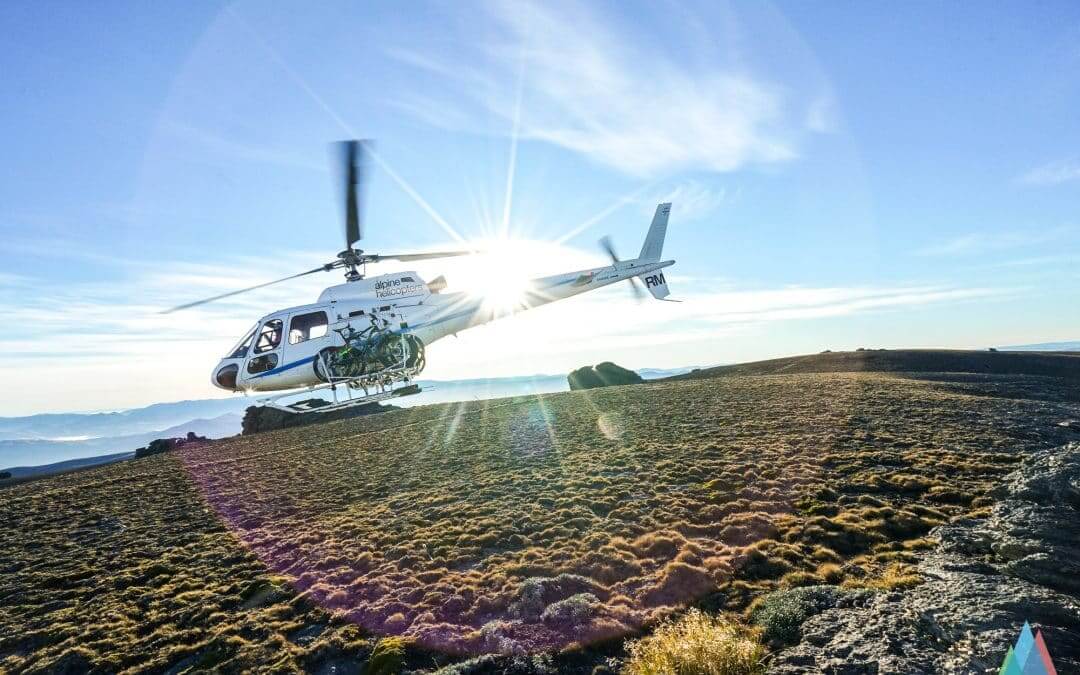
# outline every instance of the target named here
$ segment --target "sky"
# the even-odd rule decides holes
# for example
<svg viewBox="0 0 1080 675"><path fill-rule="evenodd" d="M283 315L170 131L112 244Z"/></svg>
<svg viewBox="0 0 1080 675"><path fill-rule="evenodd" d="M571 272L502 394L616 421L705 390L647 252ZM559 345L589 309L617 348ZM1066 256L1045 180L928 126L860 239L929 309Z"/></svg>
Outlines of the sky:
<svg viewBox="0 0 1080 675"><path fill-rule="evenodd" d="M281 308L310 302L338 277L320 274L185 312L158 314L164 308L315 267L343 249L342 212L327 149L333 140L375 138L363 249L384 253L441 248L493 237L511 238L518 272L541 276L606 263L596 240L609 234L624 257L637 252L657 202L674 202L664 255L678 261L666 274L676 303L636 303L626 287L614 287L526 313L431 345L425 379L451 379L561 372L607 359L632 368L707 365L854 347L983 347L1080 339L1080 6L1076 2L1000 3L721 2L242 2L72 4L62 2L0 3L0 291L0 415L127 408L160 401L221 396L208 379L219 358L258 317ZM454 259L415 267L426 279L445 273L452 288L483 288L496 272L484 260Z"/></svg>

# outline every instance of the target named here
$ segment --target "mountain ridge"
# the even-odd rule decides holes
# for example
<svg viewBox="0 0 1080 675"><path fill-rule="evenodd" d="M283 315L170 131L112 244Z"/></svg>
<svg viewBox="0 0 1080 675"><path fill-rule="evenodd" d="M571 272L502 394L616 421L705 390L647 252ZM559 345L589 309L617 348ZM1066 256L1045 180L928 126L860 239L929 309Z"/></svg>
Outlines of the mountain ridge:
<svg viewBox="0 0 1080 675"><path fill-rule="evenodd" d="M765 375L840 372L922 373L959 373L1005 375L1045 376L1080 380L1080 353L1064 352L947 350L915 349L862 349L854 351L832 351L700 369L661 380L673 381L744 375Z"/></svg>

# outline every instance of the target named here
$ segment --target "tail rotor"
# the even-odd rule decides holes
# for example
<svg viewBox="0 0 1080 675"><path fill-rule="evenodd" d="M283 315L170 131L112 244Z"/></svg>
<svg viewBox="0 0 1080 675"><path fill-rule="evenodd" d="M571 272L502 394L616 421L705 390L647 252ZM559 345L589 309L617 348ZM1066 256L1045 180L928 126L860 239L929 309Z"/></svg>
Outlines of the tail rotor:
<svg viewBox="0 0 1080 675"><path fill-rule="evenodd" d="M609 236L606 235L599 240L599 244L612 260L612 264L617 266L621 262L614 248L614 246ZM634 298L639 302L645 301L646 293L641 287L639 282L636 277L629 277L627 280L630 284Z"/></svg>

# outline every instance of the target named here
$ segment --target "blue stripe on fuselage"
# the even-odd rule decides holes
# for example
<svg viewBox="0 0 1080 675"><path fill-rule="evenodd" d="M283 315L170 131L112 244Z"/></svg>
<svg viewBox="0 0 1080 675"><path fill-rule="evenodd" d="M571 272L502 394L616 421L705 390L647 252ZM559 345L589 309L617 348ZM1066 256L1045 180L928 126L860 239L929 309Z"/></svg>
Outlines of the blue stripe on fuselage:
<svg viewBox="0 0 1080 675"><path fill-rule="evenodd" d="M315 361L315 354L277 367L256 375L251 379L255 379L276 374Z"/></svg>

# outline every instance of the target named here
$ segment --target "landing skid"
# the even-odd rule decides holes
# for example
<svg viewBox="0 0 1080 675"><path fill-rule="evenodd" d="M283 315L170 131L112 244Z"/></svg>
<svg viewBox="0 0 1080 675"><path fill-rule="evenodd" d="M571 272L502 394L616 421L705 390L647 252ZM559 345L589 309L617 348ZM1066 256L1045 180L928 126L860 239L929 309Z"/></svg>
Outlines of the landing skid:
<svg viewBox="0 0 1080 675"><path fill-rule="evenodd" d="M412 384L394 389L388 388L358 396L353 396L350 388L346 386L347 399L339 400L337 396L336 388L339 383L331 384L327 383L298 392L289 392L256 401L260 405L287 412L300 414L317 413L326 413L341 410L420 393L421 389L418 385ZM292 404L279 403L279 399L331 388L334 393L335 402L322 405L313 404L308 401L303 401Z"/></svg>

